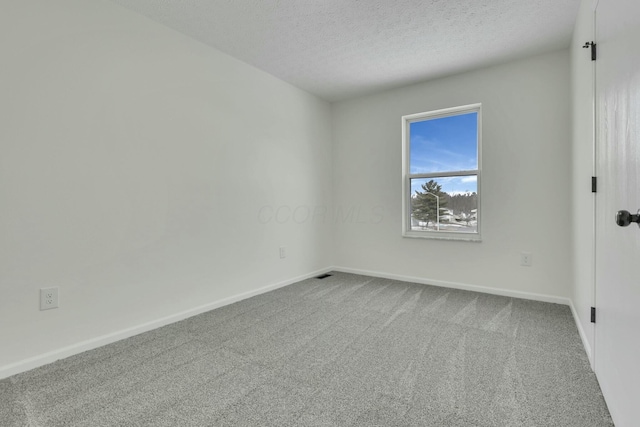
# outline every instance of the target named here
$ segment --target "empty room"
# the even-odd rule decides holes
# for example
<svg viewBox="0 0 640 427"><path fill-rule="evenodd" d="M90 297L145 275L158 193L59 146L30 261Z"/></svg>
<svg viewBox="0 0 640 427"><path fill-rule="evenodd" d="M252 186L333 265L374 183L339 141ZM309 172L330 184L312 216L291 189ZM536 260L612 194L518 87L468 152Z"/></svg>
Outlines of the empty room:
<svg viewBox="0 0 640 427"><path fill-rule="evenodd" d="M640 115L640 6L636 0L342 0L338 1L266 0L1 0L0 19L0 427L91 426L637 426L640 421Z"/></svg>

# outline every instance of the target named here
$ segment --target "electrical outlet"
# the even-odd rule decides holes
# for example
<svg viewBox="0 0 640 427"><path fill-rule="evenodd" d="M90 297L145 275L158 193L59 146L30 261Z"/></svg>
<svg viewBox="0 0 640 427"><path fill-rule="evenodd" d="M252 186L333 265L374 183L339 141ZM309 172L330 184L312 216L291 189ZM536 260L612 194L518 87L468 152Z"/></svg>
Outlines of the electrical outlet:
<svg viewBox="0 0 640 427"><path fill-rule="evenodd" d="M287 258L286 257L286 252L285 247L280 247L279 250L279 254L281 259Z"/></svg>
<svg viewBox="0 0 640 427"><path fill-rule="evenodd" d="M46 310L51 309L58 308L58 297L59 287L54 287L50 288L40 288L40 310Z"/></svg>
<svg viewBox="0 0 640 427"><path fill-rule="evenodd" d="M521 266L525 266L529 267L532 266L532 254L527 252L522 252L521 255Z"/></svg>

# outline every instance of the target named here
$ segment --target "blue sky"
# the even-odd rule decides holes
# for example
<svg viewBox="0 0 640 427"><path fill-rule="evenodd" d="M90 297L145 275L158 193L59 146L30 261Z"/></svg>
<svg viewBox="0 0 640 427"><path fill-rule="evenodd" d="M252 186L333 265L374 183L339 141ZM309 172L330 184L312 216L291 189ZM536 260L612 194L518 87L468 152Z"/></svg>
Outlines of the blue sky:
<svg viewBox="0 0 640 427"><path fill-rule="evenodd" d="M477 112L410 123L410 173L427 173L477 169ZM473 192L477 190L476 176L444 178L435 179L442 185L444 192L453 193ZM412 193L419 189L421 184L429 179L420 179L412 181Z"/></svg>

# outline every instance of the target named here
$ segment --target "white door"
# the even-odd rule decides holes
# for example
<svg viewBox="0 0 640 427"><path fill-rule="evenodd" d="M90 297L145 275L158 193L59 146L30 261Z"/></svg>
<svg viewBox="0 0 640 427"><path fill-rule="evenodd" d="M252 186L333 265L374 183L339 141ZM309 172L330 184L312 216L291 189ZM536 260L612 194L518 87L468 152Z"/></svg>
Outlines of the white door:
<svg viewBox="0 0 640 427"><path fill-rule="evenodd" d="M597 321L595 331L595 370L616 427L640 426L640 228L635 222L625 228L616 225L616 212L624 209L635 215L640 207L640 0L600 0L596 10L597 59L596 64L596 116L598 191L596 199L596 293Z"/></svg>

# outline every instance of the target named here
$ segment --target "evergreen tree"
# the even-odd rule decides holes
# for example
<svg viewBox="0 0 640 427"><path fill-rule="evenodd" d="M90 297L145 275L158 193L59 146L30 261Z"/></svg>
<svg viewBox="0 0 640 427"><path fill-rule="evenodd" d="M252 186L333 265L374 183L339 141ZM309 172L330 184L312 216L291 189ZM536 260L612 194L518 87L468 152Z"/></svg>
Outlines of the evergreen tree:
<svg viewBox="0 0 640 427"><path fill-rule="evenodd" d="M477 208L477 193L473 192L468 192L461 194L447 195L447 199L448 203L447 206L455 215L459 215L463 217L470 217L473 215L473 211Z"/></svg>
<svg viewBox="0 0 640 427"><path fill-rule="evenodd" d="M441 214L447 203L447 193L442 192L442 187L434 180L430 180L421 186L423 191L416 190L415 194L412 198L412 215L416 220L427 223L427 225L432 222L435 223L438 216L437 210L438 206L438 202L437 198L439 198L439 206L441 210Z"/></svg>

